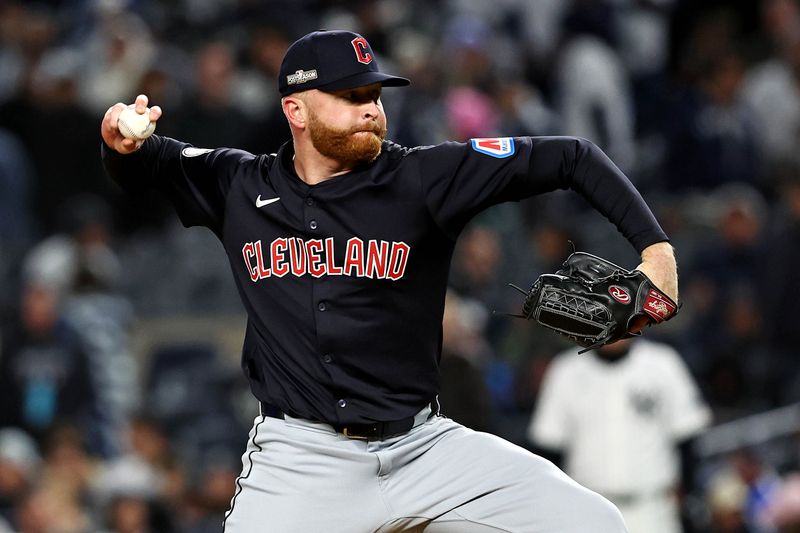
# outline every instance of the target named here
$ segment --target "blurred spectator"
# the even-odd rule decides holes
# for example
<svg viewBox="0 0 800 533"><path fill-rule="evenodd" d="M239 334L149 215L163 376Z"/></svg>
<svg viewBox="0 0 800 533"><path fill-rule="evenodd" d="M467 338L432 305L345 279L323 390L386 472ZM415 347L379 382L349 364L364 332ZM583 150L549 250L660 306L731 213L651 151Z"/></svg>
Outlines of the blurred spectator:
<svg viewBox="0 0 800 533"><path fill-rule="evenodd" d="M769 161L784 160L797 157L796 147L800 139L800 86L797 81L797 73L800 68L800 35L798 41L780 56L772 58L752 69L748 74L742 89L742 98L752 108L758 129L757 141Z"/></svg>
<svg viewBox="0 0 800 533"><path fill-rule="evenodd" d="M581 35L570 40L561 53L556 76L557 81L555 89L558 100L557 108L563 120L563 134L591 139L608 154L623 171L630 172L633 168L636 158L634 140L633 102L630 90L630 83L623 65L613 49L600 39L589 35Z"/></svg>
<svg viewBox="0 0 800 533"><path fill-rule="evenodd" d="M4 525L10 532L11 526L15 518L14 511L17 504L32 487L39 473L41 461L36 443L30 436L20 429L8 427L0 430L0 532L5 532Z"/></svg>
<svg viewBox="0 0 800 533"><path fill-rule="evenodd" d="M5 3L0 9L0 58L0 103L12 97L21 84L26 64L25 50L23 48L23 28L27 28L26 23L29 16L28 12L20 5L12 3Z"/></svg>
<svg viewBox="0 0 800 533"><path fill-rule="evenodd" d="M250 118L261 118L280 109L279 95L276 91L278 74L283 54L292 41L288 37L286 32L277 25L257 25L251 31L246 51L247 67L239 69L239 73L235 78L233 89L235 94L234 101L235 105Z"/></svg>
<svg viewBox="0 0 800 533"><path fill-rule="evenodd" d="M0 406L0 426L18 426L41 438L51 426L58 421L71 420L77 423L90 434L94 431L99 407L95 388L92 384L87 356L76 334L64 321L60 306L60 293L49 286L30 284L23 287L19 315L15 321L3 330L0 363L0 386L4 399Z"/></svg>
<svg viewBox="0 0 800 533"><path fill-rule="evenodd" d="M746 526L744 514L744 504L747 494L747 487L737 474L728 468L712 476L705 490L705 501L708 512L708 521L707 528L710 533L750 533Z"/></svg>
<svg viewBox="0 0 800 533"><path fill-rule="evenodd" d="M481 137L490 137L497 134L498 116L493 102L489 97L477 90L465 87L455 87L445 95L445 105L447 116L447 124L451 135L454 140L465 142L470 138Z"/></svg>
<svg viewBox="0 0 800 533"><path fill-rule="evenodd" d="M483 307L487 313L487 320L484 333L493 345L503 334L508 325L508 321L505 317L494 315L494 311L508 309L507 303L514 294L505 284L508 274L503 242L500 232L488 224L476 222L467 227L460 237L455 249L449 280L449 284L457 293Z"/></svg>
<svg viewBox="0 0 800 533"><path fill-rule="evenodd" d="M740 91L745 69L741 56L731 47L707 59L706 63L699 66L698 80L679 96L671 110L668 138L667 173L664 185L666 189L685 193L693 190L708 191L727 183L733 182L754 184L758 182L761 157L757 139L758 135L754 114L741 102Z"/></svg>
<svg viewBox="0 0 800 533"><path fill-rule="evenodd" d="M453 271L450 278L452 286L460 293L484 302L490 301L488 291L493 291L497 285L496 281L503 256L502 246L498 233L488 226L475 224L468 227L461 237L456 254L458 258L454 263Z"/></svg>
<svg viewBox="0 0 800 533"><path fill-rule="evenodd" d="M574 348L557 356L544 378L540 398L529 426L529 439L550 455L563 456L565 471L579 483L609 498L622 512L630 533L682 532L678 499L682 491L691 489L692 480L686 477L692 470L689 442L710 422L710 412L700 396L697 386L678 353L667 345L636 339L619 341L580 356Z"/></svg>
<svg viewBox="0 0 800 533"><path fill-rule="evenodd" d="M766 238L765 273L766 279L781 290L765 292L764 308L766 313L763 323L767 332L766 336L775 356L774 368L777 375L782 378L778 385L782 392L781 396L783 401L792 402L800 400L800 388L798 384L800 372L794 370L797 347L795 336L800 329L800 317L795 311L795 305L800 299L800 289L795 282L797 275L795 267L800 259L800 164L794 163L783 167L777 180L777 187L779 202L775 210L775 215Z"/></svg>
<svg viewBox="0 0 800 533"><path fill-rule="evenodd" d="M60 48L46 51L36 63L21 94L0 106L0 126L15 134L24 145L33 162L35 174L29 187L33 201L31 208L38 220L41 230L46 234L55 230L60 204L73 195L90 192L110 198L113 190L99 165L91 164L86 155L97 152L98 134L95 116L82 107L78 99L77 84L80 73L81 56L74 50Z"/></svg>
<svg viewBox="0 0 800 533"><path fill-rule="evenodd" d="M676 0L651 0L644 2L637 0L617 0L614 4L614 21L617 31L615 48L630 77L635 133L635 172L632 177L644 193L655 187L659 188L665 153L664 125L669 121L670 104L674 91L669 62L671 49L670 30L673 14L677 6L683 3Z"/></svg>
<svg viewBox="0 0 800 533"><path fill-rule="evenodd" d="M250 127L250 117L244 115L234 103L234 76L236 72L234 49L225 41L212 41L198 50L195 61L195 74L193 89L184 101L182 107L176 111L174 119L176 136L200 147L240 146Z"/></svg>
<svg viewBox="0 0 800 533"><path fill-rule="evenodd" d="M60 533L82 533L95 530L91 515L83 504L86 489L91 473L91 463L87 455L80 430L75 427L67 425L60 425L53 428L46 436L43 447L44 453L44 461L36 484L18 502L15 513L16 530L22 533L47 533L56 531Z"/></svg>
<svg viewBox="0 0 800 533"><path fill-rule="evenodd" d="M772 525L769 523L768 510L773 505L779 493L781 481L776 471L753 450L745 449L733 454L732 465L736 473L743 482L746 488L746 493L743 503L743 516L749 531L756 533L769 533L773 531Z"/></svg>
<svg viewBox="0 0 800 533"><path fill-rule="evenodd" d="M723 323L705 348L712 363L705 376L708 383L707 393L709 400L717 411L720 419L733 418L758 410L773 407L780 396L780 390L774 386L782 378L781 371L774 368L774 358L764 344L761 309L757 306L757 295L749 290L738 289L728 295L723 308L719 309Z"/></svg>
<svg viewBox="0 0 800 533"><path fill-rule="evenodd" d="M439 65L447 60L447 54L441 48L435 37L414 26L399 28L393 33L395 56L398 71L402 71L415 80L410 87L391 92L391 98L386 99L385 105L393 106L393 109L387 108L387 115L392 115L392 120L388 123L389 137L406 146L431 144L443 141L448 138L446 115L442 100L444 90ZM424 109L425 113L420 113L419 109Z"/></svg>
<svg viewBox="0 0 800 533"><path fill-rule="evenodd" d="M230 505L230 495L235 489L235 484L241 467L232 461L209 461L188 495L189 502L185 513L183 530L187 533L215 533L219 531L220 525Z"/></svg>
<svg viewBox="0 0 800 533"><path fill-rule="evenodd" d="M797 42L800 37L800 8L794 0L765 0L759 3L761 28L764 39L769 42L768 51L773 54L779 55Z"/></svg>
<svg viewBox="0 0 800 533"><path fill-rule="evenodd" d="M94 25L88 35L83 35L82 57L91 59L83 63L79 77L81 101L97 117L106 111L109 102L128 101L135 96L135 91L154 59L156 48L149 26L137 15L126 10L127 2L120 0L91 2L94 9Z"/></svg>
<svg viewBox="0 0 800 533"><path fill-rule="evenodd" d="M495 87L494 92L499 120L496 130L508 136L539 135L554 135L564 130L559 117L546 101L540 91L535 87L526 84L520 80L504 80Z"/></svg>
<svg viewBox="0 0 800 533"><path fill-rule="evenodd" d="M615 2L616 8L614 14L618 37L620 55L630 74L635 80L641 80L660 75L666 69L669 53L669 24L670 14L679 0L651 0L644 2L636 0L619 0Z"/></svg>
<svg viewBox="0 0 800 533"><path fill-rule="evenodd" d="M536 2L521 2L521 16L523 20L521 27L534 62L543 70L551 67L550 61L562 39L562 34L564 30L564 20L574 4L573 0L540 0Z"/></svg>
<svg viewBox="0 0 800 533"><path fill-rule="evenodd" d="M477 304L466 300L452 290L447 293L443 323L442 355L440 363L441 386L439 401L445 415L462 424L468 424L477 431L491 431L492 427L492 402L484 376L484 370L489 363L492 355L486 340L482 336L486 315Z"/></svg>
<svg viewBox="0 0 800 533"><path fill-rule="evenodd" d="M771 54L749 70L742 86L742 98L754 110L757 121L759 145L770 162L797 158L796 147L800 139L800 90L797 79L797 74L800 67L800 7L794 0L766 0L761 3L761 22Z"/></svg>
<svg viewBox="0 0 800 533"><path fill-rule="evenodd" d="M24 147L15 135L0 128L0 278L9 280L14 279L14 271L11 267L18 267L18 262L37 234L36 229L37 224L32 211L32 192L33 172L32 163ZM11 302L4 301L7 297L0 297L0 309Z"/></svg>
<svg viewBox="0 0 800 533"><path fill-rule="evenodd" d="M795 472L785 476L777 493L764 512L766 522L777 528L780 533L797 533L800 529L800 474Z"/></svg>
<svg viewBox="0 0 800 533"><path fill-rule="evenodd" d="M201 314L216 313L233 315L241 312L241 307L226 259L214 253L219 243L213 234L201 228L184 229L174 213L161 231L141 231L119 245L120 262L125 265L125 275L120 278L120 291L131 301L138 316L149 317L182 314ZM205 251L210 255L202 261L197 260L197 254Z"/></svg>
<svg viewBox="0 0 800 533"><path fill-rule="evenodd" d="M118 533L155 533L150 524L150 511L146 500L132 496L116 496L112 502L108 514L107 522L109 527L109 532Z"/></svg>
<svg viewBox="0 0 800 533"><path fill-rule="evenodd" d="M119 529L147 524L147 531L168 533L175 530L177 520L176 513L182 503L187 486L183 468L162 426L151 417L138 416L130 422L124 453L116 458L102 464L93 480L90 488L94 505L115 533Z"/></svg>
<svg viewBox="0 0 800 533"><path fill-rule="evenodd" d="M22 266L24 280L49 285L64 295L69 294L77 287L95 284L107 288L113 286L120 272L120 266L111 247L111 214L109 206L100 198L94 195L84 193L67 199L59 204L57 211L58 215L57 231L41 241L29 251Z"/></svg>
<svg viewBox="0 0 800 533"><path fill-rule="evenodd" d="M119 435L130 413L138 404L137 375L134 358L129 346L129 330L132 319L131 304L115 291L121 267L112 246L111 212L109 206L100 198L89 195L78 195L65 202L60 211L62 232L41 241L27 256L23 268L26 279L53 287L59 294L63 302L63 319L77 334L88 360L91 381L98 397L98 403L104 407L99 413L92 445L93 450L106 456L115 454L119 447Z"/></svg>
<svg viewBox="0 0 800 533"><path fill-rule="evenodd" d="M443 37L442 44L447 61L440 66L447 79L448 85L453 87L466 86L473 87L479 90L490 86L492 77L497 74L495 68L498 58L489 51L495 38L492 34L486 20L468 14L455 12L452 19L447 21Z"/></svg>
<svg viewBox="0 0 800 533"><path fill-rule="evenodd" d="M185 474L192 479L205 476L204 465L213 461L221 465L231 457L238 475L241 439L246 437L248 430L237 417L234 408L232 394L236 388L230 383L238 377L238 369L224 366L217 348L209 343L185 342L173 344L164 343L155 349L150 358L150 365L144 382L147 400L145 407L153 419L164 428L164 445L172 447L175 459L190 467Z"/></svg>
<svg viewBox="0 0 800 533"><path fill-rule="evenodd" d="M692 314L688 331L681 345L693 370L707 375L709 399L724 419L754 409L753 398L763 398L770 385L771 357L765 352L763 326L764 299L757 296L763 293L765 278L765 247L764 234L766 207L763 197L752 187L732 184L719 189L705 205L705 211L714 225L715 233L701 239L702 245L691 261L686 264L686 285L684 296L691 307L687 310ZM747 380L732 380L736 375L747 376ZM737 381L738 387L730 388Z"/></svg>
<svg viewBox="0 0 800 533"><path fill-rule="evenodd" d="M41 474L39 481L39 487L59 500L60 505L75 509L76 514L82 509L89 493L90 484L95 474L95 463L88 449L86 439L87 432L79 426L69 423L60 422L53 425L45 436L43 443L43 462Z"/></svg>
<svg viewBox="0 0 800 533"><path fill-rule="evenodd" d="M289 140L291 136L287 121L284 116L276 90L278 73L283 54L291 43L286 33L279 28L259 26L255 28L249 44L249 54L253 67L244 73L238 87L236 99L241 110L252 122L251 130L243 141L243 147L253 153L275 153L283 143Z"/></svg>
<svg viewBox="0 0 800 533"><path fill-rule="evenodd" d="M70 501L65 500L61 495L46 489L36 488L25 496L18 507L16 515L17 528L19 533L50 533L56 531L60 533L84 533L93 529L85 511Z"/></svg>

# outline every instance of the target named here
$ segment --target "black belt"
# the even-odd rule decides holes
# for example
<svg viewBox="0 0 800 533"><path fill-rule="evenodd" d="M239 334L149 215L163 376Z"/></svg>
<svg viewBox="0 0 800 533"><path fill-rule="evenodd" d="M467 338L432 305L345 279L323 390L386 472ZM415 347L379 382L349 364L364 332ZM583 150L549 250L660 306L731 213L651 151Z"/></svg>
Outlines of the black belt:
<svg viewBox="0 0 800 533"><path fill-rule="evenodd" d="M406 433L415 426L415 416L411 416L403 419L393 421L364 424L330 424L334 430L349 438L360 440L384 440L388 438ZM278 419L285 419L285 414L278 408L260 401L261 413L262 415ZM431 418L437 413L432 409L426 420Z"/></svg>

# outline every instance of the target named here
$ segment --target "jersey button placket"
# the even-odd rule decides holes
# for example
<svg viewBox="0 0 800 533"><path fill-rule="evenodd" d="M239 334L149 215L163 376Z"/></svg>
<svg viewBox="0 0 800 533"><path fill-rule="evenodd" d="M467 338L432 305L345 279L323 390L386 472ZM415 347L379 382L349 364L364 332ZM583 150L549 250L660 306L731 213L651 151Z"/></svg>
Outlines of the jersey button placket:
<svg viewBox="0 0 800 533"><path fill-rule="evenodd" d="M320 226L318 219L318 203L313 197L309 196L302 201L305 205L303 210L306 227L312 232L316 233ZM331 310L330 305L324 298L325 296L325 276L321 278L312 280L312 286L317 298L317 309L319 313L325 313ZM326 371L330 372L334 362L333 354L327 352L324 341L318 348L321 352L318 359L326 366ZM328 329L325 325L329 320L323 320L321 316L316 326L323 329L318 331L318 335L324 337L328 337L323 333ZM343 399L338 399L336 405L340 408L346 408L347 402Z"/></svg>
<svg viewBox="0 0 800 533"><path fill-rule="evenodd" d="M305 198L304 203L307 205L304 209L304 214L306 223L306 227L312 231L316 231L319 227L318 221L316 217L316 202L314 198L310 196Z"/></svg>

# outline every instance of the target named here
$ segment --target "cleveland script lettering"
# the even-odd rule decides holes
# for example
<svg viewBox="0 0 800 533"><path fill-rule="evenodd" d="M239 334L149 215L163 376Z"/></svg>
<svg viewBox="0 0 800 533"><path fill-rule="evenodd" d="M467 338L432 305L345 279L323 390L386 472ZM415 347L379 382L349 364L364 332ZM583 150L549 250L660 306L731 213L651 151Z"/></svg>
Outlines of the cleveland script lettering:
<svg viewBox="0 0 800 533"><path fill-rule="evenodd" d="M357 237L350 238L345 244L343 261L337 265L335 252L336 246L334 238L304 240L297 237L282 237L274 239L269 245L263 245L261 240L245 243L242 249L243 258L251 280L255 282L270 277L282 277L290 274L298 277L308 274L316 278L324 276L349 276L379 279L399 280L404 276L411 248L404 242L392 242L371 239L366 242Z"/></svg>

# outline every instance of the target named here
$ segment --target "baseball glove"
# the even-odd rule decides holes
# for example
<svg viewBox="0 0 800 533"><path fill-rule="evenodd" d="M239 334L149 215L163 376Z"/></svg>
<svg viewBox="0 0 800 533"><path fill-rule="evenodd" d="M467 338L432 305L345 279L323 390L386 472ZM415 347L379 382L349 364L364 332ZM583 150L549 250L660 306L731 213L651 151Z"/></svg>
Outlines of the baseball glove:
<svg viewBox="0 0 800 533"><path fill-rule="evenodd" d="M640 271L625 269L600 257L582 252L574 252L566 260L556 274L541 274L528 291L515 287L526 295L521 316L565 336L585 348L580 353L639 334L630 332L631 327L643 320L648 325L669 320L678 312L678 304L654 286L648 277Z"/></svg>

